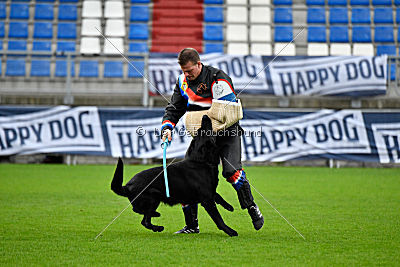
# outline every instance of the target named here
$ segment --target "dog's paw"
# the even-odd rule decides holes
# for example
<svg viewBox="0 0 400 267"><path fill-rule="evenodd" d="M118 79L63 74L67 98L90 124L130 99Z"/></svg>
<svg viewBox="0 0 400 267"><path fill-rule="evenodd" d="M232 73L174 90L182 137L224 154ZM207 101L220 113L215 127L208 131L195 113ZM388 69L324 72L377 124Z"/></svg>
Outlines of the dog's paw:
<svg viewBox="0 0 400 267"><path fill-rule="evenodd" d="M152 230L155 232L161 232L165 229L164 228L163 226L158 226L154 225Z"/></svg>
<svg viewBox="0 0 400 267"><path fill-rule="evenodd" d="M238 236L238 234L235 230L231 229L229 229L225 232L230 236L233 237L234 236Z"/></svg>
<svg viewBox="0 0 400 267"><path fill-rule="evenodd" d="M159 217L162 215L158 212L156 211L152 211L154 212L151 214L151 217Z"/></svg>
<svg viewBox="0 0 400 267"><path fill-rule="evenodd" d="M231 212L235 211L234 210L233 206L226 202L225 203L223 202L221 203L217 203L220 205L225 209Z"/></svg>
<svg viewBox="0 0 400 267"><path fill-rule="evenodd" d="M235 211L234 210L233 206L230 205L226 207L227 210L231 212Z"/></svg>

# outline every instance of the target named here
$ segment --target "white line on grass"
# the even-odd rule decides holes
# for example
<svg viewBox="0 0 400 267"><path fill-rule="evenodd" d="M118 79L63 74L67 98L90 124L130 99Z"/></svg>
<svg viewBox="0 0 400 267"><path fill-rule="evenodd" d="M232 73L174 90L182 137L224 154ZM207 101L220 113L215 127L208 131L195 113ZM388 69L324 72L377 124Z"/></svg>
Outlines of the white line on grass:
<svg viewBox="0 0 400 267"><path fill-rule="evenodd" d="M267 199L249 182L249 183L254 190L271 206L289 225L305 240L306 240L304 236L287 220Z"/></svg>
<svg viewBox="0 0 400 267"><path fill-rule="evenodd" d="M251 187L267 202L280 216L281 217L299 234L304 240L306 240L305 238L293 225L271 204L271 202L266 199L251 183L247 180ZM235 170L235 167L224 157L224 158Z"/></svg>

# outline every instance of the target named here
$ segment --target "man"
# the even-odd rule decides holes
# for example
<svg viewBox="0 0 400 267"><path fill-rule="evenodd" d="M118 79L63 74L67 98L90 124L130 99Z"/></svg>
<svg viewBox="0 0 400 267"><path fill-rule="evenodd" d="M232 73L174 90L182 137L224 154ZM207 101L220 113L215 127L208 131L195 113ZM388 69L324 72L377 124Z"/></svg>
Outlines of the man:
<svg viewBox="0 0 400 267"><path fill-rule="evenodd" d="M163 142L167 137L170 142L172 139L171 132L180 118L184 115L186 111L196 111L210 109L213 99L229 101L237 101L232 82L230 77L221 70L202 64L198 52L192 48L185 48L178 54L178 62L183 72L178 78L171 101L166 108L161 129ZM251 190L241 163L241 138L239 134L242 130L237 122L222 134L218 134L216 143L218 147L219 154L223 167L223 171L222 175L231 183L237 192L239 201L242 209L247 209L253 223L255 229L258 230L263 226L264 220L260 211L254 201ZM175 233L199 233L197 214L197 205L183 205L183 209L186 225L185 227Z"/></svg>

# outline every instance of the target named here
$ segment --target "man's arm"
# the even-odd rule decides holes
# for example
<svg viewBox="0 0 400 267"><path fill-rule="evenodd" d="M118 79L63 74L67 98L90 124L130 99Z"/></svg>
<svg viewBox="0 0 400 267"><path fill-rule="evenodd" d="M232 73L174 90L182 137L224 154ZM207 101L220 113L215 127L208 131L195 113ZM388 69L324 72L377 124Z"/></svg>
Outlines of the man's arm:
<svg viewBox="0 0 400 267"><path fill-rule="evenodd" d="M187 106L187 101L182 95L180 91L179 84L177 83L175 87L174 92L169 103L168 104L165 110L162 123L161 130L163 137L163 142L165 139L164 135L166 134L170 142L171 140L171 132L181 117L185 114Z"/></svg>
<svg viewBox="0 0 400 267"><path fill-rule="evenodd" d="M224 72L220 70L216 73L215 74L214 81L211 88L212 92L213 99L222 100L233 102L236 102L237 100L232 81L230 77Z"/></svg>

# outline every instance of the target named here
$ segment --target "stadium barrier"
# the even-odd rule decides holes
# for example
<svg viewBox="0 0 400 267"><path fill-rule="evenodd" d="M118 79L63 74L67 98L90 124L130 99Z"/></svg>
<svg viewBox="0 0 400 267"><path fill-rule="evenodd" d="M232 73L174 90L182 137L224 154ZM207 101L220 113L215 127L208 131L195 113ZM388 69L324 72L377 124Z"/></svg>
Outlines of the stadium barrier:
<svg viewBox="0 0 400 267"><path fill-rule="evenodd" d="M246 161L261 162L284 162L290 160L303 160L326 159L383 163L400 163L400 111L378 110L370 111L354 109L335 110L331 109L311 110L294 110L244 110L244 117L240 123L244 130L242 136L242 159ZM152 108L104 108L81 106L77 107L59 106L47 108L42 107L0 106L0 156L15 155L29 155L41 153L48 153L136 158L158 159L162 158L161 140L159 131L164 109ZM174 129L172 146L168 149L168 158L183 158L191 138L184 126L183 117ZM238 134L233 130L222 134Z"/></svg>

